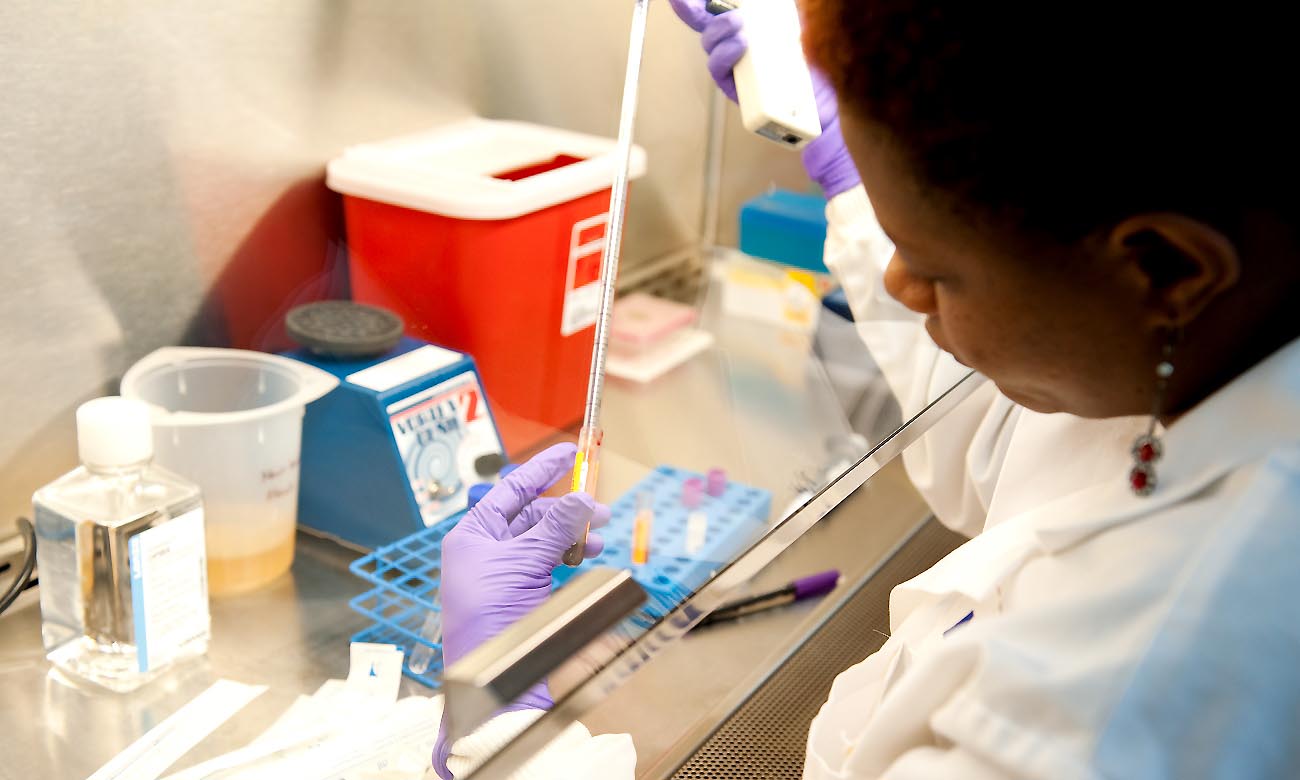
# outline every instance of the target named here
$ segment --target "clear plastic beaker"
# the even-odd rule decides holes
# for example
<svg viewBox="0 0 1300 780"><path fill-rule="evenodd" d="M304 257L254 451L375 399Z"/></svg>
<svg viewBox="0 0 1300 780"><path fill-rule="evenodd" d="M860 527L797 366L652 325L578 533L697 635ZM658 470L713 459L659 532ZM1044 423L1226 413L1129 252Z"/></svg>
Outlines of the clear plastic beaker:
<svg viewBox="0 0 1300 780"><path fill-rule="evenodd" d="M214 596L252 590L285 572L292 563L297 509L302 421L306 405L336 387L338 379L312 366L275 355L235 349L164 347L142 358L122 378L121 395L145 401L154 407L155 462L197 483L202 491L205 512L209 591Z"/></svg>

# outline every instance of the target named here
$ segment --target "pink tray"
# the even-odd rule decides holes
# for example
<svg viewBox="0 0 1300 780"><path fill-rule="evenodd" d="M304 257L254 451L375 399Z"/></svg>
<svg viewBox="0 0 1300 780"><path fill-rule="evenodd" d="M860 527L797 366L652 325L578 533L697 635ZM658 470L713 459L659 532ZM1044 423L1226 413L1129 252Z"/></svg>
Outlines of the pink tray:
<svg viewBox="0 0 1300 780"><path fill-rule="evenodd" d="M612 347L627 350L640 350L695 322L698 314L693 307L641 293L633 293L617 300L613 307L610 328L610 343Z"/></svg>

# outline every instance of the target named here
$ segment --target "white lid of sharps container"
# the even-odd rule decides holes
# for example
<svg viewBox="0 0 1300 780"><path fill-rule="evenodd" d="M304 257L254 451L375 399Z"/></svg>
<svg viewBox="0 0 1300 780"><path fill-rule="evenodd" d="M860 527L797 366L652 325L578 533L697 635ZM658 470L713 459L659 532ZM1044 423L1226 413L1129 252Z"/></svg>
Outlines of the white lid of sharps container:
<svg viewBox="0 0 1300 780"><path fill-rule="evenodd" d="M118 467L142 462L152 458L154 452L149 405L139 400L110 396L91 400L78 407L76 414L79 456L82 463L102 467Z"/></svg>
<svg viewBox="0 0 1300 780"><path fill-rule="evenodd" d="M527 123L473 117L412 135L350 147L327 165L327 187L343 194L458 219L477 220L502 220L516 218L611 187L618 165L615 140ZM545 162L561 156L575 157L579 161L523 178L501 178L502 173ZM646 173L645 149L634 145L630 153L629 176L634 179Z"/></svg>

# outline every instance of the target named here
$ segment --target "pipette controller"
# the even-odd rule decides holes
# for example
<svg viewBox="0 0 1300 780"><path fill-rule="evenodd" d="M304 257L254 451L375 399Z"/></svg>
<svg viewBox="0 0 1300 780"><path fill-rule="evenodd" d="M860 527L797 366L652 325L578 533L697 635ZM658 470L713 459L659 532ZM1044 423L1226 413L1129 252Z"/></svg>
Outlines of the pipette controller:
<svg viewBox="0 0 1300 780"><path fill-rule="evenodd" d="M715 15L728 12L740 13L743 18L747 50L733 70L743 125L750 131L790 149L800 149L822 133L811 75L802 50L800 17L793 0L709 0L706 9Z"/></svg>

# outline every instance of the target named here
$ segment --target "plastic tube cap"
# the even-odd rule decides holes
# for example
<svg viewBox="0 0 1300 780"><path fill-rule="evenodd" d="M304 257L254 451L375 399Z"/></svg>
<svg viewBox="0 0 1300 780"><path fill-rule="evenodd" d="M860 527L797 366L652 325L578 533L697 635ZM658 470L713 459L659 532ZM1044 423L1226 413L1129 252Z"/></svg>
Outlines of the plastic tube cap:
<svg viewBox="0 0 1300 780"><path fill-rule="evenodd" d="M694 509L699 507L702 502L704 491L704 481L699 478L688 478L683 482L681 501L684 506L689 509Z"/></svg>
<svg viewBox="0 0 1300 780"><path fill-rule="evenodd" d="M707 485L706 490L709 496L720 497L726 492L727 482L727 478L726 471L720 468L713 468L708 471L707 476Z"/></svg>
<svg viewBox="0 0 1300 780"><path fill-rule="evenodd" d="M143 462L151 459L154 454L150 406L142 401L113 396L91 400L81 405L76 411L79 457L84 464L102 467L119 467Z"/></svg>

